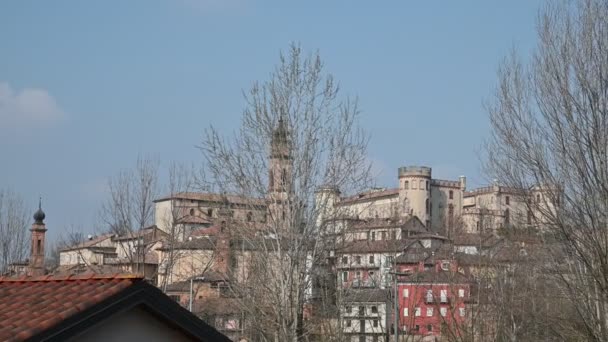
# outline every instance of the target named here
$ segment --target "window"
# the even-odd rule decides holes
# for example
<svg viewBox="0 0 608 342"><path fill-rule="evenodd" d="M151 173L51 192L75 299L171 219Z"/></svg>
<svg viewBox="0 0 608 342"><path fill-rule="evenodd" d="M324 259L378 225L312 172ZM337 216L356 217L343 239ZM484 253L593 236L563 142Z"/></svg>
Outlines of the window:
<svg viewBox="0 0 608 342"><path fill-rule="evenodd" d="M41 239L38 239L37 242L37 254L41 254L42 252L42 250Z"/></svg>
<svg viewBox="0 0 608 342"><path fill-rule="evenodd" d="M247 221L250 222L252 221L252 212L248 212L247 215Z"/></svg>
<svg viewBox="0 0 608 342"><path fill-rule="evenodd" d="M540 203L541 202L540 195L537 195L536 198L537 203Z"/></svg>
<svg viewBox="0 0 608 342"><path fill-rule="evenodd" d="M356 275L356 279L361 279L361 272L359 271L357 271L355 275Z"/></svg>
<svg viewBox="0 0 608 342"><path fill-rule="evenodd" d="M375 241L376 235L376 233L375 232L371 232L371 241Z"/></svg>
<svg viewBox="0 0 608 342"><path fill-rule="evenodd" d="M465 308L459 308L459 315L462 317L466 316L465 315Z"/></svg>
<svg viewBox="0 0 608 342"><path fill-rule="evenodd" d="M447 290L443 289L441 290L440 291L440 299L441 303L447 303Z"/></svg>
<svg viewBox="0 0 608 342"><path fill-rule="evenodd" d="M445 271L448 271L449 269L450 264L449 261L443 261L441 264L441 269Z"/></svg>
<svg viewBox="0 0 608 342"><path fill-rule="evenodd" d="M397 231L393 230L391 232L391 238L392 240L396 240L396 232Z"/></svg>
<svg viewBox="0 0 608 342"><path fill-rule="evenodd" d="M213 209L209 208L208 210L207 208L207 213L208 217L212 217L213 213Z"/></svg>
<svg viewBox="0 0 608 342"><path fill-rule="evenodd" d="M387 256L386 258L386 262L389 264L393 264L394 263L394 259L393 256Z"/></svg>
<svg viewBox="0 0 608 342"><path fill-rule="evenodd" d="M373 321L373 327L378 327L378 321L379 320L375 319Z"/></svg>
<svg viewBox="0 0 608 342"><path fill-rule="evenodd" d="M430 324L427 325L427 330L428 332L432 332L432 325Z"/></svg>
<svg viewBox="0 0 608 342"><path fill-rule="evenodd" d="M344 265L348 264L348 258L347 256L343 256L341 260L342 264L346 264Z"/></svg>
<svg viewBox="0 0 608 342"><path fill-rule="evenodd" d="M419 331L419 327L420 329L419 325L415 325L414 327L414 331Z"/></svg>
<svg viewBox="0 0 608 342"><path fill-rule="evenodd" d="M404 184L404 189L407 190L409 189L409 181L405 181Z"/></svg>
<svg viewBox="0 0 608 342"><path fill-rule="evenodd" d="M343 272L342 274L342 278L343 282L347 282L348 278L348 272Z"/></svg>
<svg viewBox="0 0 608 342"><path fill-rule="evenodd" d="M345 309L345 313L349 313L348 314L352 313L352 306L346 306Z"/></svg>
<svg viewBox="0 0 608 342"><path fill-rule="evenodd" d="M430 210L430 203L428 197L425 202L426 209L426 213L429 214Z"/></svg>
<svg viewBox="0 0 608 342"><path fill-rule="evenodd" d="M452 200L453 198L453 192L451 189L449 192L449 199Z"/></svg>
<svg viewBox="0 0 608 342"><path fill-rule="evenodd" d="M433 309L432 307L428 307L427 310L427 317L432 317L434 312L433 313Z"/></svg>
<svg viewBox="0 0 608 342"><path fill-rule="evenodd" d="M361 256L356 256L355 259L356 264L361 264Z"/></svg>
<svg viewBox="0 0 608 342"><path fill-rule="evenodd" d="M505 220L504 218L505 225L509 225L510 223L510 213L509 209L506 209L505 212Z"/></svg>
<svg viewBox="0 0 608 342"><path fill-rule="evenodd" d="M408 309L409 308L404 308L403 311L403 315L404 317L408 317L409 314Z"/></svg>
<svg viewBox="0 0 608 342"><path fill-rule="evenodd" d="M532 224L532 221L533 215L531 210L528 210L527 215L527 222L528 224Z"/></svg>
<svg viewBox="0 0 608 342"><path fill-rule="evenodd" d="M346 325L347 327L351 327L352 323L351 324L351 320L346 320Z"/></svg>
<svg viewBox="0 0 608 342"><path fill-rule="evenodd" d="M408 290L407 288L403 290L403 298L408 298L409 296L409 288Z"/></svg>
<svg viewBox="0 0 608 342"><path fill-rule="evenodd" d="M447 313L447 308L443 307L441 308L440 309L440 313L442 317L446 317Z"/></svg>
<svg viewBox="0 0 608 342"><path fill-rule="evenodd" d="M511 197L507 196L505 198L505 203L506 205L510 205L510 198Z"/></svg>
<svg viewBox="0 0 608 342"><path fill-rule="evenodd" d="M465 296L465 290L463 289L459 289L458 292L459 297L462 298Z"/></svg>
<svg viewBox="0 0 608 342"><path fill-rule="evenodd" d="M370 255L369 258L369 262L370 264L374 264L375 262L375 260L374 255Z"/></svg>
<svg viewBox="0 0 608 342"><path fill-rule="evenodd" d="M190 209L189 214L190 216L194 216L194 209Z"/></svg>
<svg viewBox="0 0 608 342"><path fill-rule="evenodd" d="M417 189L417 183L416 181L412 181L412 189L415 190Z"/></svg>
<svg viewBox="0 0 608 342"><path fill-rule="evenodd" d="M358 308L358 312L359 316L361 316L365 315L365 307L363 306L359 306Z"/></svg>
<svg viewBox="0 0 608 342"><path fill-rule="evenodd" d="M476 224L476 228L477 232L480 232L480 227L481 225L479 221L477 221Z"/></svg>
<svg viewBox="0 0 608 342"><path fill-rule="evenodd" d="M429 304L430 303L433 301L433 294L432 289L431 291L430 289L426 291L426 300Z"/></svg>
<svg viewBox="0 0 608 342"><path fill-rule="evenodd" d="M415 310L415 316L417 317L421 316L421 309L418 307L416 307Z"/></svg>
<svg viewBox="0 0 608 342"><path fill-rule="evenodd" d="M375 273L372 271L370 271L369 274L369 278L373 278Z"/></svg>
<svg viewBox="0 0 608 342"><path fill-rule="evenodd" d="M426 190L429 190L429 183L430 182L426 181Z"/></svg>
<svg viewBox="0 0 608 342"><path fill-rule="evenodd" d="M424 189L424 181L420 180L419 183L419 189L422 190Z"/></svg>
<svg viewBox="0 0 608 342"><path fill-rule="evenodd" d="M371 308L371 312L374 313L378 313L378 309L377 306L372 306Z"/></svg>

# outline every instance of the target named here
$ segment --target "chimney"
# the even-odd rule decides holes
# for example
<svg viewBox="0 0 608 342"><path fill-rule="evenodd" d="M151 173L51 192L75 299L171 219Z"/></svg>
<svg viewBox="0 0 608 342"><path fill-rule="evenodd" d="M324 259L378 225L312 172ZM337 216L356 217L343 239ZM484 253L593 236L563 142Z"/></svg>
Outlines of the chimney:
<svg viewBox="0 0 608 342"><path fill-rule="evenodd" d="M40 199L38 208L33 217L35 220L30 230L31 234L31 249L29 263L29 275L36 276L44 275L45 271L44 267L45 247L45 234L47 230L44 223L45 215L41 208L41 199Z"/></svg>

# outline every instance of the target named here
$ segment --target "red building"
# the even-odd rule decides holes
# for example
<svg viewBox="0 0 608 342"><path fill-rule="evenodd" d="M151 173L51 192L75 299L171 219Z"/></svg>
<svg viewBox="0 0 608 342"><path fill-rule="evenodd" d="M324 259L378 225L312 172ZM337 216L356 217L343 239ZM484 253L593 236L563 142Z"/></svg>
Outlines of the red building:
<svg viewBox="0 0 608 342"><path fill-rule="evenodd" d="M458 272L456 261L452 259L435 257L432 253L426 257L425 251L409 251L397 259L399 273L397 280L399 300L399 327L407 335L440 336L449 329L452 334L459 335L462 325L465 321L467 316L465 304L470 297L471 282L466 276Z"/></svg>

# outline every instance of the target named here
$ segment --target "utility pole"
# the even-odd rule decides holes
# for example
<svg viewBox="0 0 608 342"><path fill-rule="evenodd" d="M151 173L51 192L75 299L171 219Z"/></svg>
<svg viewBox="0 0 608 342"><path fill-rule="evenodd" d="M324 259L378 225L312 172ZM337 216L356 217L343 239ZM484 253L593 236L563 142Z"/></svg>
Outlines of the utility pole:
<svg viewBox="0 0 608 342"><path fill-rule="evenodd" d="M399 342L399 306L398 302L399 298L398 287L398 276L404 276L409 275L409 273L405 273L394 271L388 272L393 276L394 282L394 338L395 342ZM395 265L394 269L396 269L396 257L395 260Z"/></svg>
<svg viewBox="0 0 608 342"><path fill-rule="evenodd" d="M189 306L188 308L190 312L192 312L193 296L193 281L196 280L201 280L201 281L205 279L205 277L198 276L200 277L194 277L190 278L190 291L189 302Z"/></svg>

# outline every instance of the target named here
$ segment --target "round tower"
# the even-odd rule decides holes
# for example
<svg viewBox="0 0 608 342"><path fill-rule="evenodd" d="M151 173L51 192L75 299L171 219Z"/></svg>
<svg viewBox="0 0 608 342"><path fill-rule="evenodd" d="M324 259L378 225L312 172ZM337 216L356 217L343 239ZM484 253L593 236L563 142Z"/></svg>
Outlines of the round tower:
<svg viewBox="0 0 608 342"><path fill-rule="evenodd" d="M430 210L431 190L430 192L432 168L424 166L407 166L398 168L400 210L403 216L412 215L416 216L427 226L431 216Z"/></svg>

